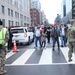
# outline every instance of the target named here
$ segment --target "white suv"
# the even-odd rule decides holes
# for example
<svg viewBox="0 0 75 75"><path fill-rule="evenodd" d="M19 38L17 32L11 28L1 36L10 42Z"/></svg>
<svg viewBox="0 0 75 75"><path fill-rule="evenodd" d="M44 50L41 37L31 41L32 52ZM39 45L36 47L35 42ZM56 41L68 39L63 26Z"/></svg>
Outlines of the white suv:
<svg viewBox="0 0 75 75"><path fill-rule="evenodd" d="M30 28L26 27L14 27L16 28L11 28L11 32L13 33L13 37L12 41L13 43L15 39L16 43L26 43L30 44L30 42L34 40L34 34L31 30Z"/></svg>

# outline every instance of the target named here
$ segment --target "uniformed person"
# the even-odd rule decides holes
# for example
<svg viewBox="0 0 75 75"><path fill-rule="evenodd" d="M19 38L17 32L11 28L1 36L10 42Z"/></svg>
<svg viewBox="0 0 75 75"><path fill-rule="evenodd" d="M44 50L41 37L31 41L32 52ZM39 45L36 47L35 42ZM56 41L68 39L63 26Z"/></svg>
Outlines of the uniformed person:
<svg viewBox="0 0 75 75"><path fill-rule="evenodd" d="M7 29L3 27L3 24L1 20L0 21L0 74L3 74L7 72L8 71L4 70L5 63L7 51L8 42L9 36L8 30Z"/></svg>
<svg viewBox="0 0 75 75"><path fill-rule="evenodd" d="M68 61L71 62L72 60L72 54L74 49L75 51L75 20L71 20L70 23L71 21L71 27L68 28L67 33L67 38L69 45L68 58L69 58Z"/></svg>

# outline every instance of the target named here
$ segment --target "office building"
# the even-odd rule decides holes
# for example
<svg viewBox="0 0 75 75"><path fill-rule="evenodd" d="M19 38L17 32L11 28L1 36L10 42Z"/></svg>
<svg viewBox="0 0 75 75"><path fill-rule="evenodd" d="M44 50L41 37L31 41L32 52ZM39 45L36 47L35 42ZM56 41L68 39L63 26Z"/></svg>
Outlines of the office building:
<svg viewBox="0 0 75 75"><path fill-rule="evenodd" d="M2 19L3 23L3 24L5 27L14 26L29 26L31 24L30 19L30 7L29 0L0 0L0 19Z"/></svg>

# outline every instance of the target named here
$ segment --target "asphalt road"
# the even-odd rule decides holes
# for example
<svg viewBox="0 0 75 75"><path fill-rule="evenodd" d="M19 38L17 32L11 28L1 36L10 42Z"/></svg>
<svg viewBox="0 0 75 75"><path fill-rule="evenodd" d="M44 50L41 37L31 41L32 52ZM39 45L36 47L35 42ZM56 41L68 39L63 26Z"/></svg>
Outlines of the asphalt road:
<svg viewBox="0 0 75 75"><path fill-rule="evenodd" d="M30 44L32 45L20 46L18 46L19 52L15 53L9 52L9 54L7 56L6 64L5 68L8 72L4 75L75 75L75 62L71 63L68 63L65 57L66 53L64 55L61 49L59 52L56 46L55 51L52 51L52 44L48 44L46 45L46 49L41 50L39 49L35 50L37 49L34 49L34 43ZM64 48L62 49L66 49L68 48Z"/></svg>

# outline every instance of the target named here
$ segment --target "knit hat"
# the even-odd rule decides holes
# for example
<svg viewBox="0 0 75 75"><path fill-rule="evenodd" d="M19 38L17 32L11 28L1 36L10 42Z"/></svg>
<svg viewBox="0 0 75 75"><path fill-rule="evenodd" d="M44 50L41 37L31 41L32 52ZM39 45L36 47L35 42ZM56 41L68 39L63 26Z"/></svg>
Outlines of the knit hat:
<svg viewBox="0 0 75 75"><path fill-rule="evenodd" d="M38 25L37 23L37 27L40 27L39 23Z"/></svg>
<svg viewBox="0 0 75 75"><path fill-rule="evenodd" d="M54 27L58 25L56 24L55 22Z"/></svg>
<svg viewBox="0 0 75 75"><path fill-rule="evenodd" d="M0 19L0 25L3 25L3 23Z"/></svg>

